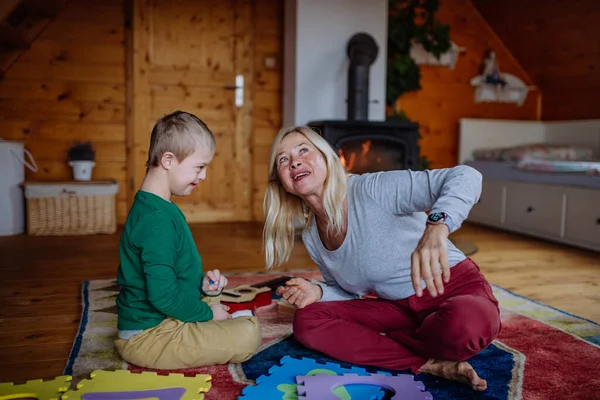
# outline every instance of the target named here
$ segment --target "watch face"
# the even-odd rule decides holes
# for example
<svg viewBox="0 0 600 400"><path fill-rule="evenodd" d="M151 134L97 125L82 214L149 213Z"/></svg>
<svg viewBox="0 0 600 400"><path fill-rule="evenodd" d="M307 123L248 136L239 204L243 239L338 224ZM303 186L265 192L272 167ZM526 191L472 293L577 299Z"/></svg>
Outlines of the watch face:
<svg viewBox="0 0 600 400"><path fill-rule="evenodd" d="M428 219L432 222L436 222L443 221L445 218L445 214L440 212L436 212L429 215Z"/></svg>

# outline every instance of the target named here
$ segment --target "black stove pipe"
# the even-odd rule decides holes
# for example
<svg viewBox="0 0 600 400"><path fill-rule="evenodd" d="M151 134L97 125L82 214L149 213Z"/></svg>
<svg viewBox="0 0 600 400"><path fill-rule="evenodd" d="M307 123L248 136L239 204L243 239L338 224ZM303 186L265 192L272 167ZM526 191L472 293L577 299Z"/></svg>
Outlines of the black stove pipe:
<svg viewBox="0 0 600 400"><path fill-rule="evenodd" d="M369 91L369 73L370 67L377 57L378 51L378 47L372 36L366 33L357 33L349 41L347 45L347 55L350 61L348 74L347 113L347 119L353 121L364 121L368 120Z"/></svg>

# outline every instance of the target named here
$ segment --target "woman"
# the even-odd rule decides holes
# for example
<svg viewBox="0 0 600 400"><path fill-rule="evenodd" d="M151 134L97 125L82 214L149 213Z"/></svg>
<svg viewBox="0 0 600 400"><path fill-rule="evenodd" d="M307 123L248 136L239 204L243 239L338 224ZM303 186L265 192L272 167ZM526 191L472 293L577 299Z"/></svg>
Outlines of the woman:
<svg viewBox="0 0 600 400"><path fill-rule="evenodd" d="M490 286L473 261L469 259L448 240L448 234L459 228L481 193L481 175L471 167L459 166L449 169L418 172L404 170L358 175L348 174L333 150L323 138L308 127L296 127L280 131L272 146L269 168L269 181L264 204L266 219L264 238L267 268L275 267L288 261L293 246L295 230L299 220L303 222L302 239L310 255L320 269L326 283L294 278L276 291L298 308L294 320L294 337L306 346L343 361L398 370L409 369L414 373L427 373L468 384L475 390L486 390L487 384L465 360L487 347L499 333L501 326L498 305Z"/></svg>

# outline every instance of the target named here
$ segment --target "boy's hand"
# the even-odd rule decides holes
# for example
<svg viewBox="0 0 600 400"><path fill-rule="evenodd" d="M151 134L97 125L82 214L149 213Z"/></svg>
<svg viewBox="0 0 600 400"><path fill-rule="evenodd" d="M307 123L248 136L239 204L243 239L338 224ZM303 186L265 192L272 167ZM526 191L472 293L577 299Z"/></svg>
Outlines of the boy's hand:
<svg viewBox="0 0 600 400"><path fill-rule="evenodd" d="M286 286L281 286L276 289L276 293L282 297L291 304L301 309L320 300L323 294L320 286L309 281L303 278L292 278L286 282Z"/></svg>
<svg viewBox="0 0 600 400"><path fill-rule="evenodd" d="M227 278L220 274L219 270L214 269L216 270L208 271L203 279L202 286L202 290L205 294L210 295L216 295L220 294L223 289L227 286L228 282Z"/></svg>
<svg viewBox="0 0 600 400"><path fill-rule="evenodd" d="M218 321L230 319L232 318L231 314L228 313L229 307L221 304L215 304L210 306L213 312L213 320Z"/></svg>

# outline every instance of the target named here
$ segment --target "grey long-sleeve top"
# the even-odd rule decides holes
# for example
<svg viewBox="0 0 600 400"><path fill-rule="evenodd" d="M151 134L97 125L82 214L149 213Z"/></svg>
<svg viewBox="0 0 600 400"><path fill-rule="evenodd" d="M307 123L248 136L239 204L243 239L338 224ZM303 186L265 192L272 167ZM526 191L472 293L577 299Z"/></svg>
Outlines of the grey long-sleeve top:
<svg viewBox="0 0 600 400"><path fill-rule="evenodd" d="M435 212L442 211L449 215L448 224L451 233L459 228L481 195L481 173L470 167L461 165L453 168L423 171L399 170L350 176L348 180L348 230L344 241L338 249L330 251L323 246L314 220L302 234L303 241L311 258L318 265L327 284L321 284L323 291L322 301L354 299L372 292L383 299L396 300L406 298L414 294L411 278L411 254L415 249L426 227L427 211ZM452 267L465 259L465 255L448 240L448 264Z"/></svg>

